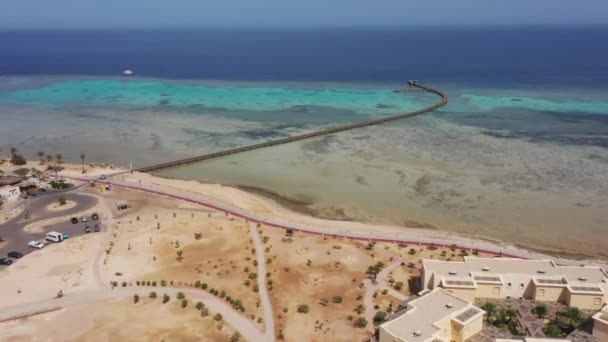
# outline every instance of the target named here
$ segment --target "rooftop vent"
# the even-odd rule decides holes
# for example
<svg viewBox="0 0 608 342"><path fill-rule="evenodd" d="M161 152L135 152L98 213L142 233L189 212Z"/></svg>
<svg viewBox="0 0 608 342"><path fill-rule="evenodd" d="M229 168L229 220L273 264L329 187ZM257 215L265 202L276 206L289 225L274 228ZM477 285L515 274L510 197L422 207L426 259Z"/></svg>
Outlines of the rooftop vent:
<svg viewBox="0 0 608 342"><path fill-rule="evenodd" d="M450 309L454 307L455 306L451 303L448 303L444 306L446 306L446 308Z"/></svg>
<svg viewBox="0 0 608 342"><path fill-rule="evenodd" d="M541 274L545 274L547 272L543 270L538 270L537 273Z"/></svg>
<svg viewBox="0 0 608 342"><path fill-rule="evenodd" d="M486 266L482 268L482 270L488 272L486 271L490 271L490 267Z"/></svg>
<svg viewBox="0 0 608 342"><path fill-rule="evenodd" d="M457 272L451 271L450 270L449 275L457 275Z"/></svg>
<svg viewBox="0 0 608 342"><path fill-rule="evenodd" d="M422 334L423 333L419 330L417 330L413 332L413 335L417 337L421 336Z"/></svg>

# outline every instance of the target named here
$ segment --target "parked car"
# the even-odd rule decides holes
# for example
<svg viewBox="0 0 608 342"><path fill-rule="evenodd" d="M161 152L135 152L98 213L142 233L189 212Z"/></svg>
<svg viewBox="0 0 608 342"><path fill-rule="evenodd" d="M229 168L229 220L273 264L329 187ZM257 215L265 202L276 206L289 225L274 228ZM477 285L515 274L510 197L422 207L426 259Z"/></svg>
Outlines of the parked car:
<svg viewBox="0 0 608 342"><path fill-rule="evenodd" d="M39 242L41 241L30 241L28 244L28 246L33 248L42 249L45 245L46 244Z"/></svg>
<svg viewBox="0 0 608 342"><path fill-rule="evenodd" d="M106 176L104 175L102 175L98 178L101 180L105 180L106 178Z"/></svg>
<svg viewBox="0 0 608 342"><path fill-rule="evenodd" d="M91 231L90 227L88 226L86 226L85 229L85 233L90 233Z"/></svg>
<svg viewBox="0 0 608 342"><path fill-rule="evenodd" d="M89 220L84 216L81 217L81 222L86 222Z"/></svg>
<svg viewBox="0 0 608 342"><path fill-rule="evenodd" d="M93 213L92 216L91 216L93 220L98 220L99 218L99 217L97 213Z"/></svg>
<svg viewBox="0 0 608 342"><path fill-rule="evenodd" d="M70 235L66 233L63 233L63 238L64 240L70 238Z"/></svg>
<svg viewBox="0 0 608 342"><path fill-rule="evenodd" d="M12 251L8 253L8 257L13 258L19 258L23 257L23 254L17 251Z"/></svg>
<svg viewBox="0 0 608 342"><path fill-rule="evenodd" d="M73 216L70 220L72 224L77 224L79 222L78 219L79 218L74 217Z"/></svg>
<svg viewBox="0 0 608 342"><path fill-rule="evenodd" d="M5 258L0 258L0 265L10 265L14 262L12 260Z"/></svg>
<svg viewBox="0 0 608 342"><path fill-rule="evenodd" d="M94 229L95 232L99 232L100 230L99 225L97 224L95 224Z"/></svg>

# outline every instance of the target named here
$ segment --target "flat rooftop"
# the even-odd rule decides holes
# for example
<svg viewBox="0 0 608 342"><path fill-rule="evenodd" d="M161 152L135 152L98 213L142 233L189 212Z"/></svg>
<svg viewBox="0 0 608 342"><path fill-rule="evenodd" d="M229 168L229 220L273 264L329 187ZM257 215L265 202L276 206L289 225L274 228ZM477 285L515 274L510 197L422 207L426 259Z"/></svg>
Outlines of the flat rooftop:
<svg viewBox="0 0 608 342"><path fill-rule="evenodd" d="M462 277L471 277L473 273L486 273L490 277L508 274L525 274L539 278L548 277L564 277L570 282L582 282L596 284L602 281L608 281L608 277L600 267L590 266L557 266L552 260L527 260L511 258L487 258L466 256L463 262L432 260L427 259L423 260L423 266L426 272L432 272L441 277L447 277L451 276Z"/></svg>
<svg viewBox="0 0 608 342"><path fill-rule="evenodd" d="M407 309L406 313L389 322L383 324L382 327L388 332L405 340L414 342L425 341L433 337L440 329L433 324L468 307L472 307L471 303L450 294L441 289L436 289L419 298L410 302Z"/></svg>

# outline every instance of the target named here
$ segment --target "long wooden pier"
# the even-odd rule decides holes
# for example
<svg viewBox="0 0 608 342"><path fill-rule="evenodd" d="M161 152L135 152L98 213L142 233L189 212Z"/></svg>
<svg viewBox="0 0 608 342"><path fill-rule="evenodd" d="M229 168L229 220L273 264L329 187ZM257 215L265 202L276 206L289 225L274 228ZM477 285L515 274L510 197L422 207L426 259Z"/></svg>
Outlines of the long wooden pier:
<svg viewBox="0 0 608 342"><path fill-rule="evenodd" d="M410 81L409 86L416 87L421 90L435 94L440 97L440 101L432 105L416 111L391 116L383 118L370 120L358 123L341 126L275 140L222 151L207 154L163 163L149 166L137 169L137 171L144 172L148 172L202 161L234 154L296 141L325 135L388 122L412 117L432 111L448 103L448 97L446 93L428 86L420 84L415 81Z"/></svg>

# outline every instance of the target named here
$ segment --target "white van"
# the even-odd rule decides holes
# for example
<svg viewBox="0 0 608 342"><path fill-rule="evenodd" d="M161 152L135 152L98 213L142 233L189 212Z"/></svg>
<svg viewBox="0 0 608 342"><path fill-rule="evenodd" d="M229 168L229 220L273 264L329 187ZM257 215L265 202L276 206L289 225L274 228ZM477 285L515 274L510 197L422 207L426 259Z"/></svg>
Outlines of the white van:
<svg viewBox="0 0 608 342"><path fill-rule="evenodd" d="M63 234L54 231L47 233L45 237L46 239L46 240L57 243L63 241Z"/></svg>

